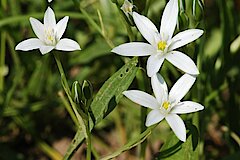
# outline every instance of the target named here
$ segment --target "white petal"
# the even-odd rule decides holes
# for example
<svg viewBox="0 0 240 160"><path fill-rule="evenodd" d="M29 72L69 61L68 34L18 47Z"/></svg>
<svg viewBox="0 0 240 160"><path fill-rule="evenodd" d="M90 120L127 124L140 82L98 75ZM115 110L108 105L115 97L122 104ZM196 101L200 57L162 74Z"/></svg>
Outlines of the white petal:
<svg viewBox="0 0 240 160"><path fill-rule="evenodd" d="M159 70L165 58L163 57L159 57L159 56L155 54L153 55L152 55L148 58L147 63L147 74L150 78L151 77L156 74Z"/></svg>
<svg viewBox="0 0 240 160"><path fill-rule="evenodd" d="M65 38L63 39L62 39L57 43L56 48L57 50L68 51L81 50L80 46L79 45L76 41L69 39Z"/></svg>
<svg viewBox="0 0 240 160"><path fill-rule="evenodd" d="M144 124L148 127L159 122L163 119L164 119L164 115L159 112L161 111L157 109L153 109L155 110L150 111L148 115L147 116L146 123Z"/></svg>
<svg viewBox="0 0 240 160"><path fill-rule="evenodd" d="M47 27L55 28L56 26L56 21L54 11L49 7L48 7L44 15L44 26Z"/></svg>
<svg viewBox="0 0 240 160"><path fill-rule="evenodd" d="M191 75L187 74L185 74L180 78L178 80L171 89L169 93L169 100L172 105L173 103L173 105L178 103L187 93L190 89L194 83L196 79L196 76Z"/></svg>
<svg viewBox="0 0 240 160"><path fill-rule="evenodd" d="M197 29L190 29L179 33L172 38L172 42L170 46L169 47L170 50L173 50L183 46L197 39L203 34L203 30Z"/></svg>
<svg viewBox="0 0 240 160"><path fill-rule="evenodd" d="M186 130L185 125L183 121L178 115L174 114L168 114L165 118L175 134L181 141L185 142L186 140Z"/></svg>
<svg viewBox="0 0 240 160"><path fill-rule="evenodd" d="M48 0L48 2L51 2L53 0Z"/></svg>
<svg viewBox="0 0 240 160"><path fill-rule="evenodd" d="M66 16L58 22L56 28L57 35L57 39L60 40L60 39L64 33L66 29L69 18L69 16Z"/></svg>
<svg viewBox="0 0 240 160"><path fill-rule="evenodd" d="M15 50L18 50L27 51L40 48L41 45L42 47L43 43L37 38L30 38L32 39L28 39L21 42L15 47Z"/></svg>
<svg viewBox="0 0 240 160"><path fill-rule="evenodd" d="M158 33L159 34L157 29L153 23L146 17L139 14L135 12L133 12L133 18L136 25L138 29L142 35L148 42L154 46L155 46L156 42L155 41L155 37Z"/></svg>
<svg viewBox="0 0 240 160"><path fill-rule="evenodd" d="M42 23L38 20L34 18L30 17L30 19L29 19L34 32L39 39L43 41L44 39L44 27Z"/></svg>
<svg viewBox="0 0 240 160"><path fill-rule="evenodd" d="M47 53L48 53L54 49L54 46L49 46L43 45L45 46L41 46L40 49L41 54L43 55Z"/></svg>
<svg viewBox="0 0 240 160"><path fill-rule="evenodd" d="M153 90L155 96L158 101L159 104L161 104L168 99L168 89L166 83L161 75L157 73L156 75L155 73L155 75L151 77L151 83Z"/></svg>
<svg viewBox="0 0 240 160"><path fill-rule="evenodd" d="M136 90L127 90L129 91L124 91L123 94L132 101L138 104L148 108L155 109L159 107L159 105L156 99L151 95L142 91Z"/></svg>
<svg viewBox="0 0 240 160"><path fill-rule="evenodd" d="M171 39L175 29L177 21L178 13L178 0L170 0L167 4L164 10L163 15L161 20L160 31L160 35L164 37L168 37L166 38Z"/></svg>
<svg viewBox="0 0 240 160"><path fill-rule="evenodd" d="M195 102L189 101L183 101L185 102L181 102L176 105L172 108L171 113L182 114L195 112L205 109L203 108L205 107L200 104Z"/></svg>
<svg viewBox="0 0 240 160"><path fill-rule="evenodd" d="M191 58L184 54L178 51L172 51L171 53L167 54L166 59L175 66L186 73L195 75L199 74L198 68L197 67Z"/></svg>
<svg viewBox="0 0 240 160"><path fill-rule="evenodd" d="M145 56L153 54L153 53L157 51L149 44L140 42L133 42L129 43L126 43L118 46L114 48L113 48L111 52L113 52L120 55L125 56Z"/></svg>

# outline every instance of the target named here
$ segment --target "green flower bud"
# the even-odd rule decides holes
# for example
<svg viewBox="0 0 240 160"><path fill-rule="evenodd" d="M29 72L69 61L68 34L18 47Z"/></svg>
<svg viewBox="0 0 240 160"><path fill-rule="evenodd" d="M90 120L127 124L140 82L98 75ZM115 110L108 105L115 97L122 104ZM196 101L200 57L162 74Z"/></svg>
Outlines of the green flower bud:
<svg viewBox="0 0 240 160"><path fill-rule="evenodd" d="M77 81L75 81L72 85L71 94L72 92L72 98L75 103L79 104L81 102L82 94L81 86L79 82Z"/></svg>
<svg viewBox="0 0 240 160"><path fill-rule="evenodd" d="M91 83L89 82L91 81L84 80L82 88L83 97L88 100L92 98L93 88Z"/></svg>
<svg viewBox="0 0 240 160"><path fill-rule="evenodd" d="M193 0L193 16L196 21L201 21L202 17L203 19L204 11L204 6L202 0Z"/></svg>

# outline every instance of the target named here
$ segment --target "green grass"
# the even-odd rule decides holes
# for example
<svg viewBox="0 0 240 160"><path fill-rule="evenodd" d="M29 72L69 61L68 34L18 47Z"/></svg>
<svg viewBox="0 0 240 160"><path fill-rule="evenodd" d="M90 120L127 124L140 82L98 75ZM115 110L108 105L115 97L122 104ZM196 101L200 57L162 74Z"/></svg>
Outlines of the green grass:
<svg viewBox="0 0 240 160"><path fill-rule="evenodd" d="M124 97L120 101L113 111L96 125L92 131L92 156L103 157L115 152L125 159L140 159L139 149L144 147L134 147L147 138L146 153L146 159L157 158L169 154L163 154L168 148L174 153L169 159L182 155L184 159L222 159L226 160L239 159L240 111L240 43L238 37L240 33L240 3L236 0L204 0L204 11L197 9L197 15L192 13L193 9L192 2L187 0L183 12L188 18L188 22L184 21L183 17L179 17L179 24L176 33L187 28L199 28L204 30L204 35L197 41L180 49L189 55L196 63L200 72L196 82L185 99L195 101L204 105L205 109L199 113L186 115L182 117L186 122L198 126L200 139L194 152L191 138L195 133L190 134L187 142L175 148L171 148L178 143L165 121L161 122L154 130L145 132L137 139L141 130L141 108ZM70 104L61 83L61 78L53 54L47 54L42 56L38 50L26 52L14 50L15 46L21 41L35 36L30 25L29 17L33 17L42 21L44 13L48 5L47 1L19 0L0 0L0 7L0 130L0 159L6 160L25 159L62 159L71 141L78 130L77 123L64 107ZM118 0L119 6L114 4L111 0L72 0L55 0L49 5L54 9L58 20L64 16L71 16L64 36L78 41L83 51L68 52L58 52L64 68L69 86L77 79L81 84L84 80L88 80L92 83L94 97L98 92L103 84L129 60L110 52L113 47L131 40L140 41L145 41L137 30L118 9L124 1ZM159 29L159 23L165 4L165 0L134 0L139 13L147 16ZM170 88L183 73L165 61L161 71ZM152 93L148 78L137 75L131 84L130 88L137 88ZM76 160L85 157L86 148L84 142L75 156ZM138 66L145 70L146 58L139 58ZM187 158L181 152L188 152L192 155ZM61 144L64 149L57 150ZM63 139L69 143L64 144ZM231 49L233 44L236 49ZM114 82L114 86L119 86ZM132 148L126 152L121 152Z"/></svg>

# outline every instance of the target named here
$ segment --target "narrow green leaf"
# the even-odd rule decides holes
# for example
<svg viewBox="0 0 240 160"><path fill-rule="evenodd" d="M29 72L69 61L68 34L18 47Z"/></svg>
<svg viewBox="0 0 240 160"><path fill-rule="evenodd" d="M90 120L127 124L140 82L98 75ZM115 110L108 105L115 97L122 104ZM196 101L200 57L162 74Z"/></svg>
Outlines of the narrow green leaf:
<svg viewBox="0 0 240 160"><path fill-rule="evenodd" d="M90 128L92 129L94 125L98 123L114 109L119 101L123 95L122 94L123 91L127 90L130 85L132 82L136 74L138 69L137 65L138 61L139 60L135 57L126 64L107 80L98 92L94 98L94 99L91 105L91 112L92 122ZM70 159L74 152L82 142L84 138L83 132L80 130L78 130L71 144L70 145L66 154L63 159L66 160Z"/></svg>
<svg viewBox="0 0 240 160"><path fill-rule="evenodd" d="M106 81L97 94L94 99L91 105L92 112L94 116L95 121L93 122L97 123L100 122L103 118L115 108L116 104L114 102L119 102L120 98L123 96L122 93L124 91L129 87L133 80L135 76L138 69L136 66L138 61L137 58L134 58L130 61L111 77ZM110 104L115 104L115 107L114 105Z"/></svg>
<svg viewBox="0 0 240 160"><path fill-rule="evenodd" d="M192 141L192 148L194 152L197 147L199 139L199 133L197 127L193 124L189 122L187 124L186 122L186 127L189 129L190 133L192 136L191 135Z"/></svg>
<svg viewBox="0 0 240 160"><path fill-rule="evenodd" d="M157 126L157 125L158 124L154 125L146 129L145 131L135 138L129 141L127 144L120 148L118 150L111 154L101 159L102 160L108 160L118 156L119 155L123 152L128 150L134 147L143 142L144 142L145 139L150 135L152 130Z"/></svg>
<svg viewBox="0 0 240 160"><path fill-rule="evenodd" d="M191 136L193 136L194 135L190 135L190 131L187 135L187 139L185 143L184 143L177 138L173 132L172 132L170 137L169 138L163 146L160 151L155 157L156 160L163 160L161 159L168 160L194 160L198 159L198 149L194 150L193 149L192 140Z"/></svg>

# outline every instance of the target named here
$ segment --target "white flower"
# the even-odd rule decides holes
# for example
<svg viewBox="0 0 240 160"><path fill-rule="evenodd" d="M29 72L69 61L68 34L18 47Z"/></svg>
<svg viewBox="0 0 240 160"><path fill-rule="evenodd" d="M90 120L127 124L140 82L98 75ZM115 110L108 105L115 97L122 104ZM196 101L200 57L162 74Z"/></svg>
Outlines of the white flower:
<svg viewBox="0 0 240 160"><path fill-rule="evenodd" d="M194 62L186 55L178 51L174 51L174 50L187 44L195 40L200 37L203 33L203 31L198 29L190 29L179 33L172 38L176 25L178 14L178 0L170 0L165 7L161 21L160 30L160 34L154 24L146 17L142 16L135 12L133 12L133 18L136 25L138 29L142 35L150 44L141 42L136 42L126 43L116 47L111 51L124 56L145 56L150 55L147 62L147 73L149 77L151 77L158 72L165 58L174 65L178 68L187 73L195 75L200 74Z"/></svg>
<svg viewBox="0 0 240 160"><path fill-rule="evenodd" d="M176 135L180 140L185 142L186 138L186 130L185 125L182 119L176 114L181 114L194 112L205 109L202 105L195 102L190 101L186 101L180 102L180 101L187 93L197 78L188 74L184 74L174 85L168 95L168 89L166 84L163 78L160 74L155 74L151 79L151 83L155 97L151 95L144 92L138 90L134 90L124 91L123 94L128 98L134 102L148 108L152 109L147 116L146 122L146 126L150 126L159 122L165 118L168 123Z"/></svg>
<svg viewBox="0 0 240 160"><path fill-rule="evenodd" d="M123 11L128 18L130 16L128 14L132 15L133 4L131 3L127 0L125 0L121 8L122 11L123 9Z"/></svg>
<svg viewBox="0 0 240 160"><path fill-rule="evenodd" d="M53 11L49 6L44 15L44 24L41 23L41 22L34 18L30 17L30 22L32 26L34 32L38 38L31 38L23 41L18 44L15 49L20 50L27 51L35 49L39 49L42 54L50 53L49 52L54 49L65 51L69 51L80 50L80 47L78 43L70 39L65 38L61 39L61 38L65 31L67 26L67 23L69 18L67 15L56 24L56 22L55 15Z"/></svg>

